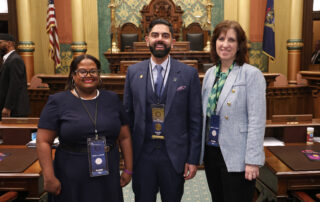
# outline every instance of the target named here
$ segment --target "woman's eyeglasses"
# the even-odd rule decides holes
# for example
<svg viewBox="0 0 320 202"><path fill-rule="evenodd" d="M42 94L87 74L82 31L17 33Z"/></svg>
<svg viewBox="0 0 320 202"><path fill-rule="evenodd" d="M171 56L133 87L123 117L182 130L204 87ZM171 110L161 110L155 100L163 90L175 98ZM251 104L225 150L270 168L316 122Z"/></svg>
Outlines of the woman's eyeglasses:
<svg viewBox="0 0 320 202"><path fill-rule="evenodd" d="M92 69L88 71L84 69L78 69L80 70L76 70L75 72L78 76L82 77L86 77L89 73L91 76L98 76L100 74L100 70L94 69Z"/></svg>

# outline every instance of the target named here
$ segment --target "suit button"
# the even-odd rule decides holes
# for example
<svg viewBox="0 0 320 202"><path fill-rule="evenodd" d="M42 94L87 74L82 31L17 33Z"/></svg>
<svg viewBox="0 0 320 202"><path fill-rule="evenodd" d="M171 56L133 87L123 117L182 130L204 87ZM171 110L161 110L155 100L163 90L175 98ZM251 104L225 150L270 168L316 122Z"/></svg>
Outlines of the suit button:
<svg viewBox="0 0 320 202"><path fill-rule="evenodd" d="M225 118L227 120L230 118L226 115Z"/></svg>
<svg viewBox="0 0 320 202"><path fill-rule="evenodd" d="M236 92L235 89L232 89L232 93L235 93Z"/></svg>
<svg viewBox="0 0 320 202"><path fill-rule="evenodd" d="M231 106L231 102L227 102L227 105L230 106Z"/></svg>

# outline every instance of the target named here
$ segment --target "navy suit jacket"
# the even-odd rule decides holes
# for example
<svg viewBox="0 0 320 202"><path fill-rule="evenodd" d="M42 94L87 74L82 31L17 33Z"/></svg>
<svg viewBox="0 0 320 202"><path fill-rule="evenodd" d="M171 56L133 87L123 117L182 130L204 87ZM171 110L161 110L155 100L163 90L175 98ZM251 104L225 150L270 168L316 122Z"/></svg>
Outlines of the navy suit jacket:
<svg viewBox="0 0 320 202"><path fill-rule="evenodd" d="M170 65L170 72L167 81L165 85L168 86L165 110L165 120L163 128L165 139L165 143L168 154L173 166L178 173L183 173L185 163L198 165L199 161L201 146L202 115L201 108L201 89L199 77L196 69L171 58ZM133 152L134 160L137 160L141 152L146 135L151 135L146 133L146 105L147 83L147 78L150 78L149 65L150 60L146 60L133 65L128 68L125 86L124 103L126 111L129 115L133 144Z"/></svg>
<svg viewBox="0 0 320 202"><path fill-rule="evenodd" d="M1 112L3 108L7 108L11 110L11 117L20 116L27 116L29 111L29 101L27 87L26 73L26 69L23 61L19 54L14 51L9 56L6 60L2 65L0 69L0 120L1 118Z"/></svg>

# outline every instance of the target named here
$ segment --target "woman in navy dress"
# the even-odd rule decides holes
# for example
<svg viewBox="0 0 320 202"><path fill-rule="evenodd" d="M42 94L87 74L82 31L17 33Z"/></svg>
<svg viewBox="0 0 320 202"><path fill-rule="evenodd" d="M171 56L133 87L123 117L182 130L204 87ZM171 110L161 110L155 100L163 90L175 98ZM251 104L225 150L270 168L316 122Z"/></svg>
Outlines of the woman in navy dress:
<svg viewBox="0 0 320 202"><path fill-rule="evenodd" d="M38 127L37 144L37 151L44 178L44 189L50 193L49 200L53 201L84 202L90 201L101 202L111 201L112 202L123 201L122 188L130 182L132 171L132 153L131 138L127 120L121 102L116 94L112 92L104 90L98 90L101 83L100 74L100 63L95 57L88 55L81 55L73 60L71 64L70 71L66 87L66 91L54 94L49 97L48 101L41 114ZM106 140L106 145L109 150L106 156L109 171L109 175L90 177L89 160L87 146L87 138L95 137L96 133L100 137L104 136ZM59 137L60 144L55 153L54 163L52 160L51 151L51 146L55 137ZM120 177L119 166L119 152L118 145L120 146L124 160L125 168Z"/></svg>

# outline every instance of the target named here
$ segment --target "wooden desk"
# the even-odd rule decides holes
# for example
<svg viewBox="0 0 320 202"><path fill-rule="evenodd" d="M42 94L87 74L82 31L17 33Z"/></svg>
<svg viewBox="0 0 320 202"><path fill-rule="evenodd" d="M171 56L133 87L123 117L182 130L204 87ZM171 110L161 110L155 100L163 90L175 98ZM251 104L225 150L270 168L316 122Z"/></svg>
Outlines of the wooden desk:
<svg viewBox="0 0 320 202"><path fill-rule="evenodd" d="M306 171L296 171L292 170L288 167L281 161L271 152L265 147L266 160L265 164L260 170L260 175L257 180L256 187L260 193L259 197L257 201L273 201L284 202L288 200L288 192L295 190L301 190L320 189L320 170ZM302 143L295 145L304 145Z"/></svg>
<svg viewBox="0 0 320 202"><path fill-rule="evenodd" d="M31 139L31 133L36 131L37 129L38 122L39 118L30 118L28 119L33 119L36 121L32 121L27 123L23 121L19 122L19 119L23 120L27 120L28 118L16 118L17 121L13 123L3 123L3 121L0 121L0 133L3 139L3 144L6 145L24 145L30 141Z"/></svg>
<svg viewBox="0 0 320 202"><path fill-rule="evenodd" d="M150 58L151 56L149 51L129 52L124 52L112 53L108 51L104 53L104 54L110 64L110 69L113 73L117 73L120 69L120 61L127 60L131 61L132 60L137 60L142 61ZM211 63L211 57L209 52L201 51L171 51L170 54L173 58L180 60L198 60L199 73L200 72L204 73L203 68L203 64L210 63Z"/></svg>
<svg viewBox="0 0 320 202"><path fill-rule="evenodd" d="M39 74L35 75L42 80L42 83L48 84L49 88L40 88L36 91L33 89L28 89L30 98L31 105L31 109L32 113L31 116L35 116L39 117L41 112L42 108L45 104L49 95L52 94L63 91L64 89L67 78L67 75L55 75ZM113 91L117 93L122 100L123 97L125 80L126 76L125 74L102 74L101 76L103 88L109 90ZM275 78L280 74L276 73L263 73L267 83L267 87L272 84L275 80ZM204 73L199 73L199 76L201 83L204 77ZM276 105L278 103L269 102ZM296 108L295 105L292 106ZM267 99L269 99L268 97L267 95ZM120 66L120 59L119 64Z"/></svg>
<svg viewBox="0 0 320 202"><path fill-rule="evenodd" d="M25 200L28 201L46 201L47 195L45 191L43 189L43 177L41 174L41 169L38 160L37 160L24 171L25 172L19 173L0 173L0 191L12 191L23 192L24 195L25 193ZM26 148L25 146L9 145L0 145L0 149L3 148Z"/></svg>
<svg viewBox="0 0 320 202"><path fill-rule="evenodd" d="M300 71L299 73L301 74L303 79L307 79L308 81L308 83L312 90L313 105L314 117L316 118L320 118L320 71Z"/></svg>
<svg viewBox="0 0 320 202"><path fill-rule="evenodd" d="M272 122L271 120L267 120L266 123L266 132L265 136L269 136L274 137L281 140L286 143L296 143L300 142L302 143L306 142L306 135L307 127L314 127L315 131L314 135L316 136L320 136L319 131L320 133L320 119L318 118L316 119L312 119L312 123L304 123L302 122L294 124L276 123Z"/></svg>

